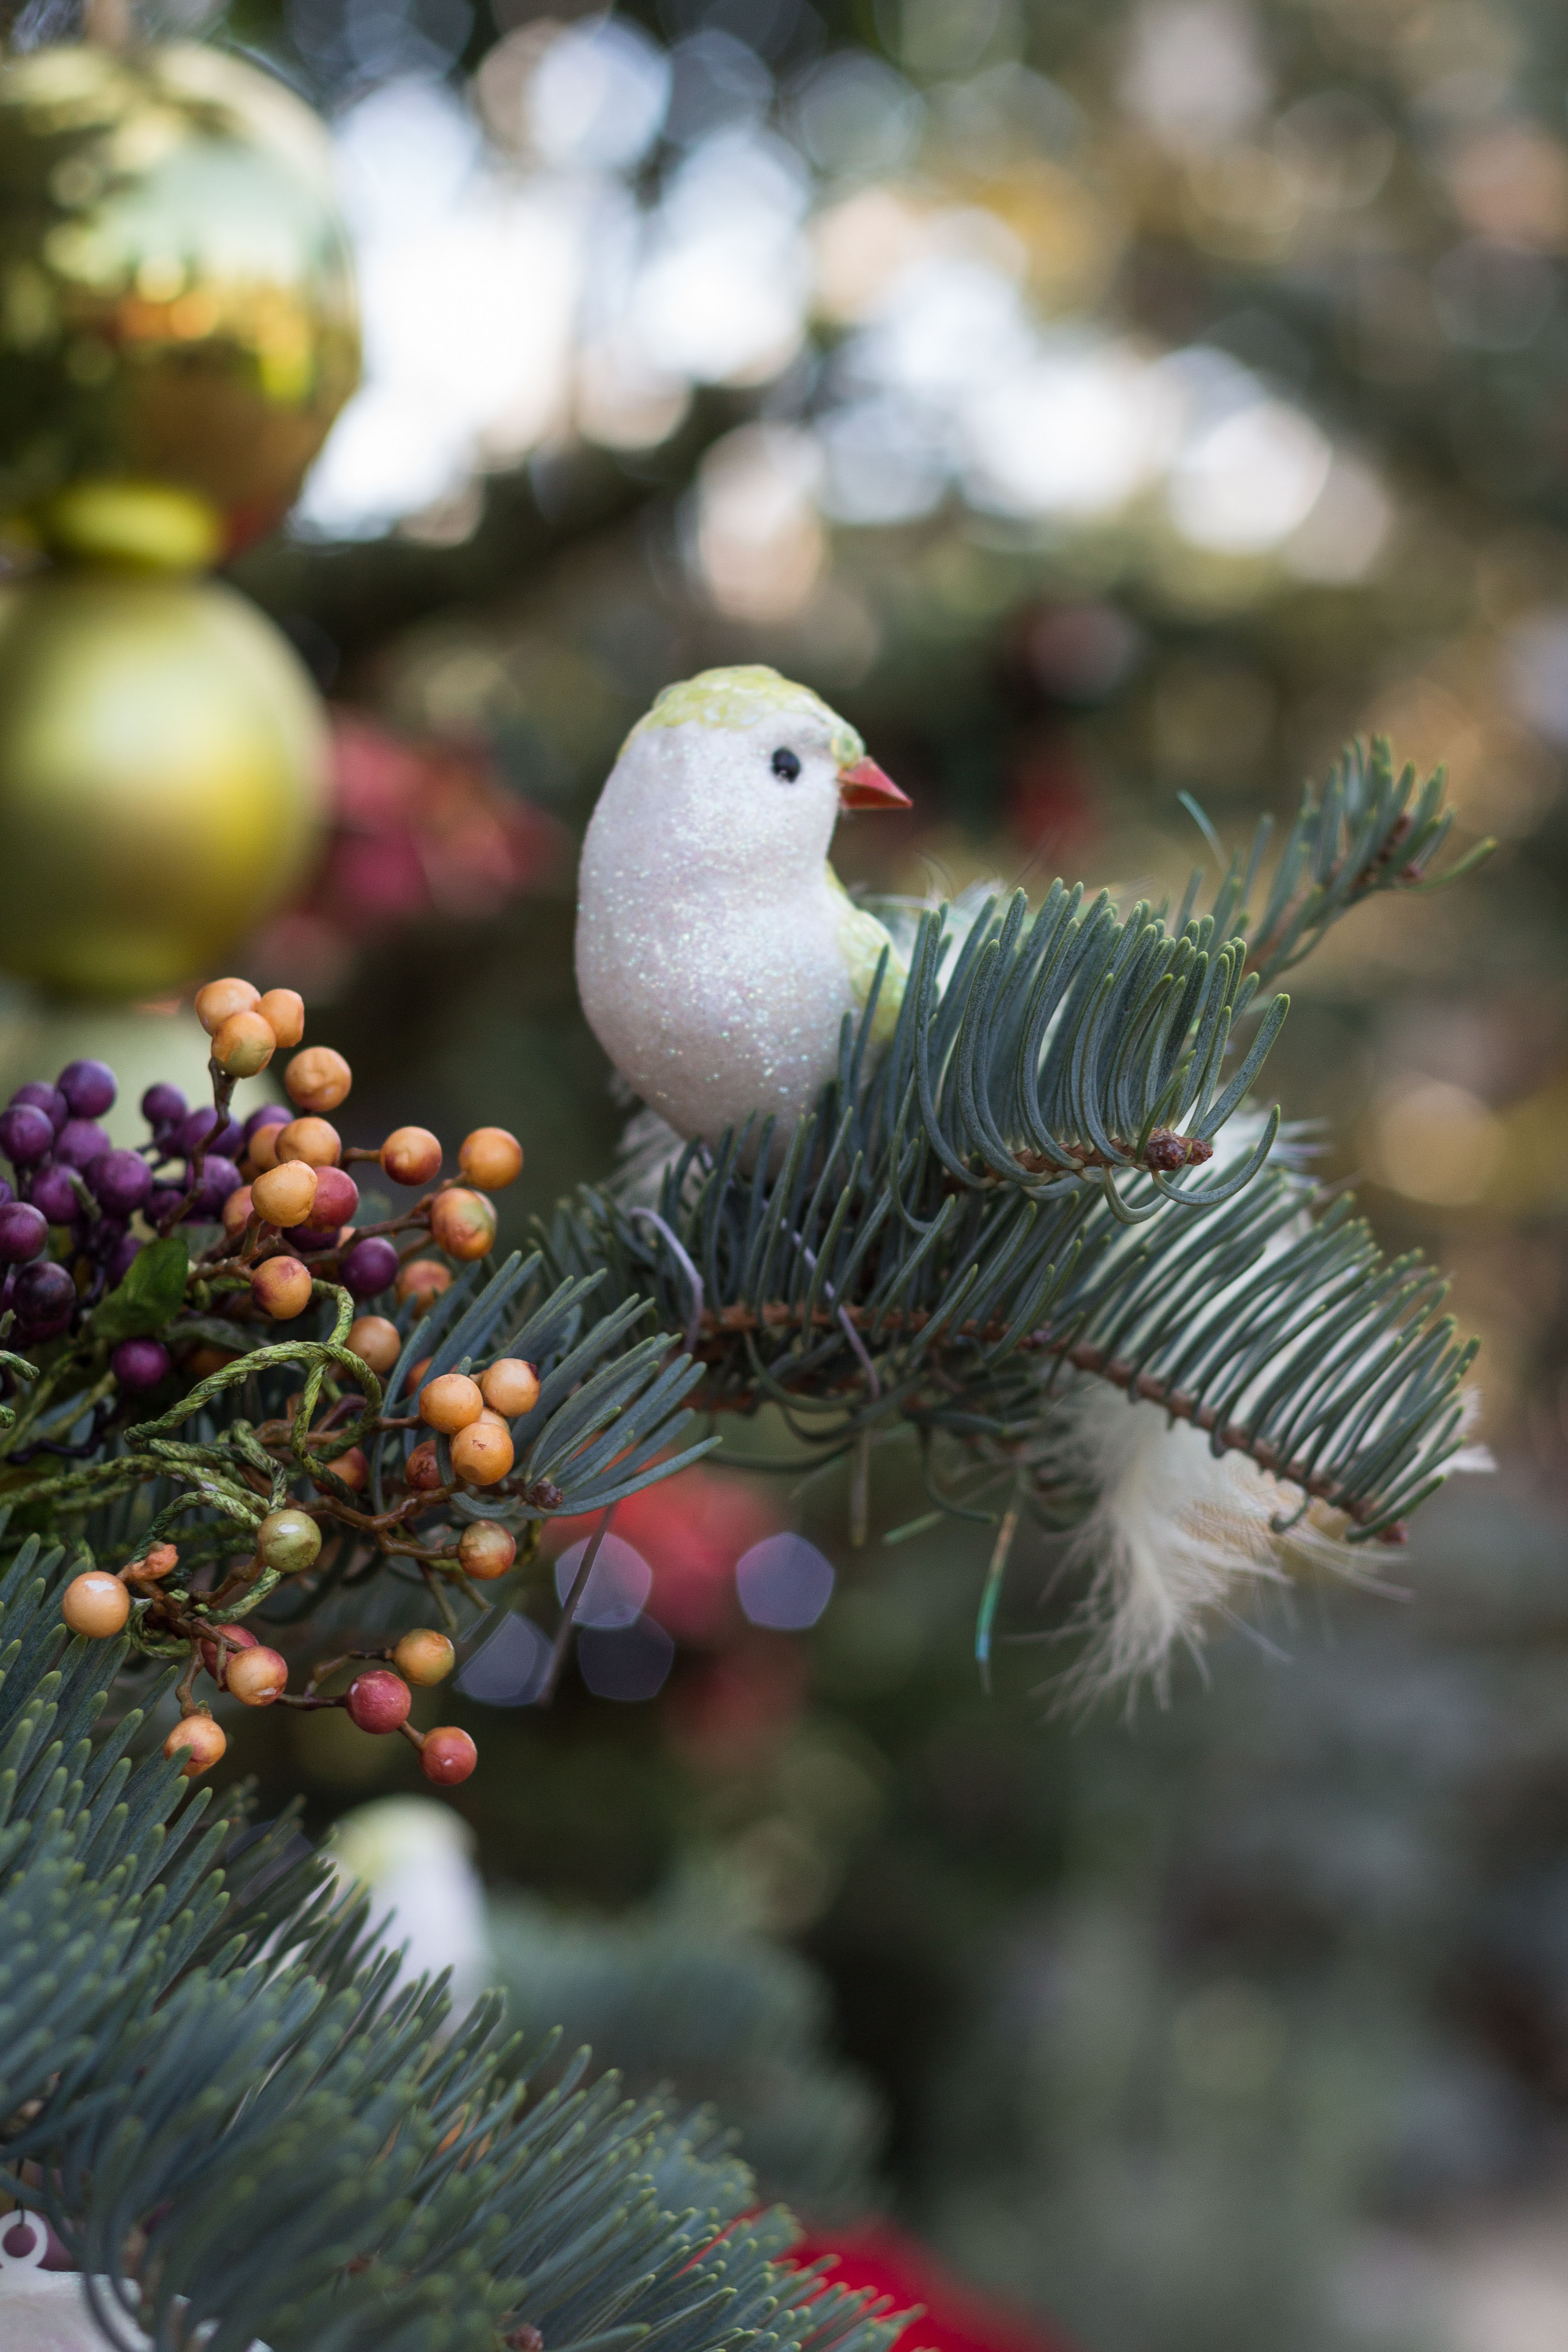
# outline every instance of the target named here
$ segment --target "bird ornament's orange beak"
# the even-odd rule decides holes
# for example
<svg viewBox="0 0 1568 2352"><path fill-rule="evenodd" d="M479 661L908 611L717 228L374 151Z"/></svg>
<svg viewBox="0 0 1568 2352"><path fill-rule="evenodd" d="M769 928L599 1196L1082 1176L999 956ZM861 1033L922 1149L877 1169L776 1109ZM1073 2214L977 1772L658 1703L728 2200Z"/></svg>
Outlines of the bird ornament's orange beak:
<svg viewBox="0 0 1568 2352"><path fill-rule="evenodd" d="M912 801L868 756L838 770L839 803L845 808L890 811L910 808Z"/></svg>

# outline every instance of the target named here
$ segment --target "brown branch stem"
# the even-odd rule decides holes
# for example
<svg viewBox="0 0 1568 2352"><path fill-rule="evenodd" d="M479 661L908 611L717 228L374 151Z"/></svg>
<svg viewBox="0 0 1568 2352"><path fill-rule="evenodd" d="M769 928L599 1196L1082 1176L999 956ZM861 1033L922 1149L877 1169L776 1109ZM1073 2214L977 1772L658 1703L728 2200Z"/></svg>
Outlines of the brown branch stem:
<svg viewBox="0 0 1568 2352"><path fill-rule="evenodd" d="M1375 1499L1346 1494L1341 1481L1281 1458L1276 1446L1236 1422L1221 1423L1213 1406L1090 1343L1057 1336L1047 1326L1019 1341L1021 1352L1055 1356L1078 1370L1103 1379L1210 1435L1217 1433L1225 1450L1242 1453L1263 1469L1362 1525L1378 1516ZM783 1331L803 1328L802 1310L785 1302L768 1302L758 1314L739 1306L704 1313L696 1355L701 1361L719 1362L727 1339L762 1330ZM915 1337L931 1319L928 1309L873 1316L862 1308L844 1306L815 1311L811 1326L826 1332L847 1317L863 1332L875 1325L879 1336ZM994 1320L983 1325L970 1321L952 1327L944 1338L993 1346L1008 1335L1009 1325ZM1405 1534L1401 1521L1384 1532L1384 1541L1402 1542Z"/></svg>

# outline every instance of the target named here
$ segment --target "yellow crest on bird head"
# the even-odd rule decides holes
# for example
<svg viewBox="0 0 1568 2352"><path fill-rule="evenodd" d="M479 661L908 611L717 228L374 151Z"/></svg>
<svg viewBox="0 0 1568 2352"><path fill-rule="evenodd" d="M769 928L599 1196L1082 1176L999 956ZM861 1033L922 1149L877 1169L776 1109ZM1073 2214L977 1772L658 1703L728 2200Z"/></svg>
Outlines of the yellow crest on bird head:
<svg viewBox="0 0 1568 2352"><path fill-rule="evenodd" d="M691 723L720 729L746 730L767 717L809 717L827 722L832 756L839 768L850 767L865 756L865 745L858 733L811 689L784 677L777 670L766 665L742 665L710 669L664 688L626 740L627 744L644 731Z"/></svg>

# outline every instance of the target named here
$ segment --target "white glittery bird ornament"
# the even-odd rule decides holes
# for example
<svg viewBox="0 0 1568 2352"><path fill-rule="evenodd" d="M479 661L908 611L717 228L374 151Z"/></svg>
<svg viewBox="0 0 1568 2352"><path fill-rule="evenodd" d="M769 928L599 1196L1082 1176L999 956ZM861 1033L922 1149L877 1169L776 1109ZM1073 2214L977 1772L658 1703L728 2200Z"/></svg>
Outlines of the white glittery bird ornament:
<svg viewBox="0 0 1568 2352"><path fill-rule="evenodd" d="M580 873L575 955L580 997L595 1033L630 1087L679 1135L712 1139L753 1114L774 1115L787 1130L836 1074L842 1016L864 1011L882 951L890 950L872 1025L875 1044L891 1035L908 969L880 921L848 899L826 856L841 808L908 808L909 798L868 758L860 737L814 693L762 665L715 669L664 689L629 735L604 787L586 835Z"/></svg>

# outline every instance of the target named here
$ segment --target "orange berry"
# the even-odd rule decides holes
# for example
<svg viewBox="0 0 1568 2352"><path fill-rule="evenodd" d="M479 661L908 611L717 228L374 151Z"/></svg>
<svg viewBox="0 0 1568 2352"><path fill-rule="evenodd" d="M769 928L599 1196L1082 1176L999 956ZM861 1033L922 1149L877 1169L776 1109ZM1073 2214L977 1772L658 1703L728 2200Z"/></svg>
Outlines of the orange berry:
<svg viewBox="0 0 1568 2352"><path fill-rule="evenodd" d="M434 1299L450 1286L453 1277L449 1268L434 1260L419 1258L405 1263L398 1276L395 1286L395 1297L399 1304L414 1298L421 1313L427 1312Z"/></svg>
<svg viewBox="0 0 1568 2352"><path fill-rule="evenodd" d="M223 1203L222 1221L226 1234L233 1240L241 1234L249 1220L252 1208L252 1191L250 1185L245 1184L228 1195Z"/></svg>
<svg viewBox="0 0 1568 2352"><path fill-rule="evenodd" d="M467 1780L477 1767L478 1750L469 1734L457 1727L439 1727L426 1735L421 1750L421 1769L426 1778L439 1785L452 1785Z"/></svg>
<svg viewBox="0 0 1568 2352"><path fill-rule="evenodd" d="M493 1520L474 1522L465 1528L458 1541L458 1555L460 1566L470 1578L478 1581L494 1580L508 1571L516 1559L517 1544L511 1533Z"/></svg>
<svg viewBox="0 0 1568 2352"><path fill-rule="evenodd" d="M279 1160L296 1160L318 1169L338 1166L342 1156L342 1141L338 1131L329 1121L312 1115L299 1117L277 1131L276 1153Z"/></svg>
<svg viewBox="0 0 1568 2352"><path fill-rule="evenodd" d="M369 1465L367 1457L360 1447L353 1447L327 1464L327 1468L354 1492L362 1492L369 1482Z"/></svg>
<svg viewBox="0 0 1568 2352"><path fill-rule="evenodd" d="M197 1348L185 1359L184 1367L195 1381L203 1381L237 1360L237 1353L208 1345Z"/></svg>
<svg viewBox="0 0 1568 2352"><path fill-rule="evenodd" d="M410 1393L415 1393L422 1386L433 1359L429 1354L409 1366L405 1383L405 1390Z"/></svg>
<svg viewBox="0 0 1568 2352"><path fill-rule="evenodd" d="M431 1237L449 1255L465 1262L481 1258L493 1247L497 1228L496 1212L482 1193L460 1188L451 1188L438 1194L431 1207Z"/></svg>
<svg viewBox="0 0 1568 2352"><path fill-rule="evenodd" d="M213 1628L213 1633L225 1635L232 1647L223 1646L215 1639L202 1641L200 1645L203 1662L209 1675L221 1684L226 1680L228 1658L258 1645L258 1637L245 1625L237 1623L223 1623Z"/></svg>
<svg viewBox="0 0 1568 2352"><path fill-rule="evenodd" d="M277 1048L277 1040L268 1024L259 1013L241 1010L231 1014L213 1035L212 1058L227 1076L237 1079L254 1076L266 1067Z"/></svg>
<svg viewBox="0 0 1568 2352"><path fill-rule="evenodd" d="M257 1174L267 1172L276 1167L279 1158L278 1140L281 1131L281 1124L268 1124L257 1129L251 1139L242 1169L251 1181Z"/></svg>
<svg viewBox="0 0 1568 2352"><path fill-rule="evenodd" d="M510 1426L505 1416L486 1404L482 1410L479 1418L479 1425L485 1425L507 1431L510 1436Z"/></svg>
<svg viewBox="0 0 1568 2352"><path fill-rule="evenodd" d="M110 1639L122 1630L130 1614L131 1600L126 1587L118 1578L103 1571L92 1570L79 1575L67 1585L61 1600L62 1616L71 1632L93 1639Z"/></svg>
<svg viewBox="0 0 1568 2352"><path fill-rule="evenodd" d="M195 1013L204 1029L214 1036L233 1014L252 1010L259 1004L259 992L249 982L230 976L206 984L197 991L194 1002Z"/></svg>
<svg viewBox="0 0 1568 2352"><path fill-rule="evenodd" d="M435 1440L426 1440L411 1451L405 1466L405 1477L407 1486L414 1491L430 1492L439 1488L444 1483Z"/></svg>
<svg viewBox="0 0 1568 2352"><path fill-rule="evenodd" d="M385 1175L401 1185L412 1187L428 1183L439 1173L444 1153L439 1140L429 1131L416 1126L405 1126L389 1134L380 1148L380 1163Z"/></svg>
<svg viewBox="0 0 1568 2352"><path fill-rule="evenodd" d="M457 1475L467 1482L478 1486L492 1486L506 1476L513 1466L514 1450L510 1432L499 1419L494 1423L481 1418L460 1429L451 1442L451 1460Z"/></svg>
<svg viewBox="0 0 1568 2352"><path fill-rule="evenodd" d="M184 1777L195 1778L207 1770L223 1757L227 1744L226 1734L209 1715L198 1713L185 1717L169 1734L163 1744L163 1753L171 1759L184 1751Z"/></svg>
<svg viewBox="0 0 1568 2352"><path fill-rule="evenodd" d="M270 1318L280 1321L293 1319L310 1303L312 1277L304 1263L291 1256L280 1255L263 1260L250 1274L251 1296Z"/></svg>
<svg viewBox="0 0 1568 2352"><path fill-rule="evenodd" d="M288 1685L289 1672L287 1662L278 1651L260 1645L243 1649L228 1658L225 1675L226 1687L246 1706L262 1706L273 1705Z"/></svg>
<svg viewBox="0 0 1568 2352"><path fill-rule="evenodd" d="M317 1114L334 1110L348 1096L352 1084L352 1070L343 1056L329 1046L314 1046L295 1054L285 1071L285 1085L291 1098L303 1110Z"/></svg>
<svg viewBox="0 0 1568 2352"><path fill-rule="evenodd" d="M421 1389L418 1399L418 1416L430 1427L451 1435L479 1420L484 1410L484 1401L479 1384L463 1373L448 1373L437 1377Z"/></svg>
<svg viewBox="0 0 1568 2352"><path fill-rule="evenodd" d="M500 1189L511 1183L520 1173L523 1163L522 1146L513 1135L500 1127L484 1127L469 1132L461 1144L458 1156L460 1171L469 1184L487 1192Z"/></svg>
<svg viewBox="0 0 1568 2352"><path fill-rule="evenodd" d="M522 1359L499 1358L479 1375L479 1385L487 1404L510 1420L531 1412L538 1401L541 1386L535 1367Z"/></svg>
<svg viewBox="0 0 1568 2352"><path fill-rule="evenodd" d="M370 1315L357 1318L348 1331L346 1345L377 1376L384 1379L395 1368L402 1349L401 1336L390 1319L380 1316Z"/></svg>
<svg viewBox="0 0 1568 2352"><path fill-rule="evenodd" d="M265 1220L283 1229L304 1223L314 1204L317 1187L317 1171L301 1160L286 1160L256 1179L252 1187L253 1206Z"/></svg>
<svg viewBox="0 0 1568 2352"><path fill-rule="evenodd" d="M433 1629L420 1628L405 1634L393 1650L393 1662L406 1681L420 1687L437 1685L450 1675L456 1664L456 1648L446 1635Z"/></svg>
<svg viewBox="0 0 1568 2352"><path fill-rule="evenodd" d="M284 988L275 988L266 992L260 998L256 1008L272 1030L279 1046L287 1048L298 1045L303 1034L305 1010L302 999L297 992Z"/></svg>

